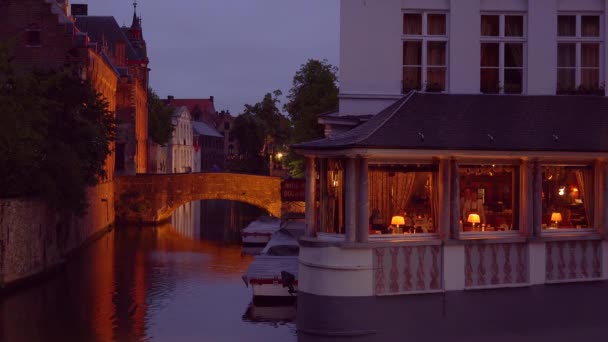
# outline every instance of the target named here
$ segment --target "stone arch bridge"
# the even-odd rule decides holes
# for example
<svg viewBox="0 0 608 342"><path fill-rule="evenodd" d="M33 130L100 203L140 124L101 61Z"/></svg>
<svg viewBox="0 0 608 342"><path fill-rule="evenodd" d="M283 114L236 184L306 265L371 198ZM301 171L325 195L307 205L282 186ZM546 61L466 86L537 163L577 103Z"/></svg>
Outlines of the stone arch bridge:
<svg viewBox="0 0 608 342"><path fill-rule="evenodd" d="M131 222L156 223L168 219L176 208L192 201L218 199L231 200L247 203L265 209L273 216L280 217L281 213L281 179L277 177L227 173L191 173L189 174L151 174L117 177L115 181L116 215L118 220Z"/></svg>

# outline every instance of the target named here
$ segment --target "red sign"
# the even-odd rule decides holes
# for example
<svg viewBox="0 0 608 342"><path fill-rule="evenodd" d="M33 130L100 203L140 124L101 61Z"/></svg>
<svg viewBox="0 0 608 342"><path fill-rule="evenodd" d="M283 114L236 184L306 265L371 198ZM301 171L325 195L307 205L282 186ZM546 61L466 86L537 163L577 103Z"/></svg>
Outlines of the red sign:
<svg viewBox="0 0 608 342"><path fill-rule="evenodd" d="M306 183L305 179L286 179L281 184L281 199L286 202L293 201L305 201L305 197Z"/></svg>

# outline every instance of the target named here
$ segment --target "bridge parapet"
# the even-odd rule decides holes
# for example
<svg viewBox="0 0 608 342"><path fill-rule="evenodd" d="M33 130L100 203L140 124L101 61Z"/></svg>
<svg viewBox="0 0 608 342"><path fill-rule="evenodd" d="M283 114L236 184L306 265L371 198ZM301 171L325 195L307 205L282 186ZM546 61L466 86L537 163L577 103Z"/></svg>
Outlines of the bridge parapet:
<svg viewBox="0 0 608 342"><path fill-rule="evenodd" d="M116 212L118 220L130 222L157 223L168 219L176 208L192 201L218 199L238 201L250 204L266 210L272 215L279 217L281 213L281 198L280 193L281 179L277 177L227 173L190 173L188 174L149 174L118 177L115 180Z"/></svg>

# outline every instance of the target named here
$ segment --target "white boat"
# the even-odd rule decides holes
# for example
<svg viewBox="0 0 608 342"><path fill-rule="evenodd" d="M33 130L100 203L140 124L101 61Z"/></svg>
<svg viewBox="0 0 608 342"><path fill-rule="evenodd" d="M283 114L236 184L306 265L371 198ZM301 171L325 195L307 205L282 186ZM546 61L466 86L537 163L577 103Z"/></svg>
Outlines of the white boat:
<svg viewBox="0 0 608 342"><path fill-rule="evenodd" d="M304 231L304 226L303 222L288 221L284 223L282 228L273 234L270 240L259 256L254 258L243 278L247 286L251 286L254 298L269 298L292 297L296 295L298 282L298 265L299 245L297 239Z"/></svg>
<svg viewBox="0 0 608 342"><path fill-rule="evenodd" d="M280 229L281 222L278 218L266 216L263 216L252 222L245 228L241 230L241 235L243 246L252 247L262 247L266 245L274 233Z"/></svg>

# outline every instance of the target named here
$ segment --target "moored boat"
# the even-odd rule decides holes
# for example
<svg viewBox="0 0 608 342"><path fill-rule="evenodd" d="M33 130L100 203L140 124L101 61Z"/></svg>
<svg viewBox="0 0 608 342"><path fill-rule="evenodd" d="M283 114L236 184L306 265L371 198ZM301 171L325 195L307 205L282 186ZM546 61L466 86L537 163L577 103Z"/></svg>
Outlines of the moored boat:
<svg viewBox="0 0 608 342"><path fill-rule="evenodd" d="M250 247L264 247L268 242L273 234L280 229L281 222L278 218L266 216L263 216L252 222L245 228L241 230L241 237L243 246Z"/></svg>

